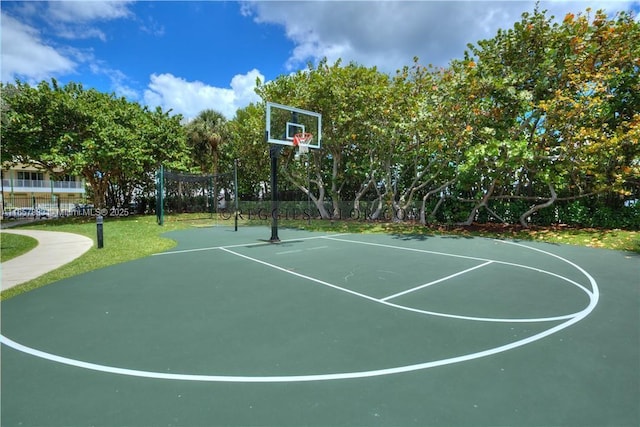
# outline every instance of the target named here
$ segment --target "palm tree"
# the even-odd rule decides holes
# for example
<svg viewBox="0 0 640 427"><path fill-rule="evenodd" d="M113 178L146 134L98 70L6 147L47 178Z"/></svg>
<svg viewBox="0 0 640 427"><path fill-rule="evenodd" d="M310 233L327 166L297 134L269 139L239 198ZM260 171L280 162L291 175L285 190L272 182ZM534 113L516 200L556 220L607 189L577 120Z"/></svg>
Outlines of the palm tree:
<svg viewBox="0 0 640 427"><path fill-rule="evenodd" d="M220 157L221 147L228 139L227 134L227 121L223 114L217 111L211 109L207 109L200 112L197 117L186 125L187 137L188 142L192 150L194 161L200 168L203 174L213 173L214 175L218 173L218 161Z"/></svg>

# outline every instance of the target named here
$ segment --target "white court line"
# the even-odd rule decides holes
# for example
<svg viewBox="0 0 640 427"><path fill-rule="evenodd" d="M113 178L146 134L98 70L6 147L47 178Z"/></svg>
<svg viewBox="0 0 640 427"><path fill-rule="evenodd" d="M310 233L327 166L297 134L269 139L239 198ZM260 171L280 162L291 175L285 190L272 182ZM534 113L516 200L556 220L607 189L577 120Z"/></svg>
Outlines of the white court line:
<svg viewBox="0 0 640 427"><path fill-rule="evenodd" d="M162 252L153 254L150 256L158 256L178 254L186 253L203 251L218 250L224 248L250 247L259 246L263 246L274 245L274 243L266 241L260 241L262 242L257 242L224 246L216 246L181 250L171 251ZM328 235L307 237L282 240L277 244L307 240L322 239L329 237L338 236L348 235L350 233L340 233Z"/></svg>
<svg viewBox="0 0 640 427"><path fill-rule="evenodd" d="M530 270L556 277L574 285L589 295L591 294L591 291L580 284L564 276L539 268L505 261L476 257L446 253L421 249L403 247L399 246L359 241L357 240L339 239L328 236L324 239L349 243L353 243L372 246L409 251L413 252L430 254L448 257L465 259L488 262ZM492 239L496 242L501 243L507 243L524 247L536 251L553 256L562 260L563 258L541 250L512 242L503 241L498 239ZM574 264L566 261L576 268L578 267Z"/></svg>
<svg viewBox="0 0 640 427"><path fill-rule="evenodd" d="M335 238L335 237L330 235L322 238L329 240L366 245L407 251L437 255L445 256L449 257L466 259L480 261L495 261L488 259L484 258L461 255L440 252L422 249L413 248L384 244L369 242L365 242L356 240L342 239Z"/></svg>
<svg viewBox="0 0 640 427"><path fill-rule="evenodd" d="M304 251L310 251L329 248L327 247L329 246L320 246L316 247L301 249L292 250L276 252L275 254L278 255L290 254L295 253L300 253ZM227 245L225 248L229 248Z"/></svg>
<svg viewBox="0 0 640 427"><path fill-rule="evenodd" d="M292 250L277 252L274 254L279 255L295 253L298 253L303 251L299 249L296 250Z"/></svg>
<svg viewBox="0 0 640 427"><path fill-rule="evenodd" d="M596 282L589 273L578 265L558 255L539 249L515 242L499 240L500 239L493 239L494 241L505 244L508 244L525 248L545 254L560 260L570 265L579 271L588 278L592 286L591 292L584 288L587 293L591 295L595 298L596 302L599 300L599 289ZM554 273L549 273L558 277L563 278L563 276L558 275ZM568 282L570 280L565 278Z"/></svg>
<svg viewBox="0 0 640 427"><path fill-rule="evenodd" d="M434 281L421 285L380 299L380 301L386 301L424 288L450 279L467 273L472 271L486 266L493 263L493 261L487 261L487 262L456 273L450 275Z"/></svg>
<svg viewBox="0 0 640 427"><path fill-rule="evenodd" d="M47 360L80 368L113 374L156 379L206 382L263 383L301 382L339 380L374 377L415 371L473 360L497 354L529 344L551 335L578 322L588 315L597 304L597 300L589 305L589 310L585 310L566 322L549 329L523 339L500 346L473 353L427 362L409 365L365 371L343 372L324 374L265 376L204 375L200 374L183 374L137 370L96 364L60 356L45 352L22 345L0 334L0 343L27 354Z"/></svg>
<svg viewBox="0 0 640 427"><path fill-rule="evenodd" d="M313 277L307 276L267 262L236 252L231 250L226 247L219 248L224 251L229 253L266 266L283 272L289 274L333 288L356 296L376 302L380 302L380 300L370 296L363 294L344 288L340 287Z"/></svg>
<svg viewBox="0 0 640 427"><path fill-rule="evenodd" d="M461 320L504 323L523 323L546 322L571 319L581 312L571 314L551 317L539 318L491 318L468 316L422 310L397 304L383 300L345 288L335 285L319 279L296 272L274 264L233 251L227 248L219 248L222 250L229 253L263 265L298 277L307 280L335 289L358 297L394 308L415 313L455 319ZM586 293L591 298L590 292L579 284L564 277L551 272L547 272L543 270L535 269L537 271L557 277L575 285ZM518 264L510 264L508 265L519 266ZM499 261L489 261L498 263Z"/></svg>
<svg viewBox="0 0 640 427"><path fill-rule="evenodd" d="M0 343L21 352L47 360L72 366L101 372L147 378L190 381L260 383L291 382L338 380L372 377L409 372L473 360L493 355L520 347L547 337L580 321L590 314L598 304L599 298L599 291L597 283L593 277L578 265L564 258L546 251L513 242L497 241L522 247L554 257L574 267L586 277L591 285L591 293L585 287L578 285L589 295L589 303L586 308L569 317L564 317L567 321L532 336L500 346L476 352L444 359L402 366L364 371L300 375L260 376L201 375L195 374L178 374L137 370L101 365L68 358L45 352L20 344L0 334ZM394 307L401 307L341 288L313 278L307 278L316 282L375 301ZM228 252L303 278L308 277L268 263L227 250ZM545 273L562 278L554 273ZM563 278L571 283L571 279Z"/></svg>

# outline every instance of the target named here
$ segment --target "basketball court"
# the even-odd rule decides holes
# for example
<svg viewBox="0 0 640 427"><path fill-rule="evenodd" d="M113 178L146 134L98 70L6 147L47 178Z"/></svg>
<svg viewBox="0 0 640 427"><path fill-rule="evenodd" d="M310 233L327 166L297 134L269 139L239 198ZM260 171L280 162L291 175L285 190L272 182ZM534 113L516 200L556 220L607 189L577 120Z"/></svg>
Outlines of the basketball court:
<svg viewBox="0 0 640 427"><path fill-rule="evenodd" d="M2 302L2 425L189 426L410 426L558 425L639 426L640 373L639 260L636 254L568 246L479 238L322 233L280 228L279 243L270 243L268 227L203 227L166 234L179 243L170 251L67 279Z"/></svg>

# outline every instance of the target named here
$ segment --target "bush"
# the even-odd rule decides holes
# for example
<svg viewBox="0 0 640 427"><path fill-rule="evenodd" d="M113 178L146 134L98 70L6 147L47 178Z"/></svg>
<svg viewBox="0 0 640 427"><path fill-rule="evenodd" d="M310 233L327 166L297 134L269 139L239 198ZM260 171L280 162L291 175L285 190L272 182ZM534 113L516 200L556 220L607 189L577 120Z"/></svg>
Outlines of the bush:
<svg viewBox="0 0 640 427"><path fill-rule="evenodd" d="M636 203L617 208L607 206L597 199L581 199L558 205L560 223L576 226L615 229L613 228L628 229L640 229L640 204Z"/></svg>

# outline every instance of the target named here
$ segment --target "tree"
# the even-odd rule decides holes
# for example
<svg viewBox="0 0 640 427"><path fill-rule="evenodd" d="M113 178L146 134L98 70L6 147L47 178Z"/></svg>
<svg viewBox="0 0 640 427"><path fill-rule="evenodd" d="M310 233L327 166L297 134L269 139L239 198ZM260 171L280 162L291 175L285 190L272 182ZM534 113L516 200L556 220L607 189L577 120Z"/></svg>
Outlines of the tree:
<svg viewBox="0 0 640 427"><path fill-rule="evenodd" d="M522 20L506 31L500 30L493 39L480 41L476 46L471 45L464 62L475 65L466 71L477 114L473 144L466 154L467 171L476 176L477 187L482 190L475 207L486 206L491 198L531 200L534 204L520 214L520 224L527 226L530 217L542 209L552 206L557 200L582 197L607 191L623 191L624 184L634 172L633 159L638 157L637 133L638 119L638 51L638 25L629 14L620 13L610 21L603 12L597 12L592 21L588 16L568 14L560 25L537 10L531 15L524 13ZM476 212L472 211L466 222L473 220Z"/></svg>
<svg viewBox="0 0 640 427"><path fill-rule="evenodd" d="M310 153L310 180L304 164L294 161L294 150L285 147L280 170L290 184L310 196L324 219L338 214L343 200L354 200L354 210L359 210L361 201L374 202L373 217L378 218L386 207L401 213L421 199L420 218L423 223L437 218L469 224L488 215L491 221L519 222L526 227L558 203L585 197L601 197L611 206L623 206L626 200L638 199L640 191L640 137L640 62L639 22L631 15L621 12L610 18L602 12L568 15L561 23L538 9L525 15L509 29L501 30L492 38L471 45L463 57L438 70L415 63L398 71L394 77L354 63L345 66L339 61L329 65L326 60L307 69L258 86L257 92L263 99L323 113L323 148ZM239 123L233 125L234 135L253 135L249 140L262 141L263 111L244 111ZM244 149L262 159L268 158L263 144L257 149L246 143ZM268 162L255 160L255 182L269 174L262 170Z"/></svg>
<svg viewBox="0 0 640 427"><path fill-rule="evenodd" d="M251 104L246 107L238 110L233 120L228 122L229 140L229 145L225 145L225 152L231 160L238 159L239 188L239 195L253 199L264 197L265 190L264 183L268 181L270 163L265 160L269 158L269 148L265 141L264 131L265 127L265 110L263 104Z"/></svg>
<svg viewBox="0 0 640 427"><path fill-rule="evenodd" d="M385 108L390 81L389 77L373 68L364 67L353 63L342 67L340 60L330 66L324 59L315 68L311 66L306 70L292 75L282 76L267 84L258 87L257 92L264 100L290 105L321 113L324 124L321 150L314 150L311 154L311 178L307 181L307 173L303 165L293 163L293 150L284 151L283 171L287 179L312 199L323 218L339 215L344 190L353 184L354 179L368 179L358 158L358 154L369 149L372 143L371 136L375 134L377 128L387 130L382 125L385 110L389 112L390 108ZM332 212L327 211L324 203L326 196L330 198L332 205ZM308 187L307 182L315 186L315 191Z"/></svg>
<svg viewBox="0 0 640 427"><path fill-rule="evenodd" d="M223 114L210 108L199 113L198 116L188 123L186 127L187 140L191 150L194 161L203 174L211 173L218 174L219 162L223 146L229 139L227 127L227 121Z"/></svg>
<svg viewBox="0 0 640 427"><path fill-rule="evenodd" d="M187 158L187 149L180 116L172 116L158 108L154 111L110 94L101 93L93 89L85 90L80 84L70 83L61 88L54 79L50 84L43 81L36 88L19 81L7 91L3 90L3 101L7 106L2 111L3 135L2 156L9 161L33 164L54 173L82 175L91 187L96 207L104 206L106 195L110 185L125 187L125 181L134 177L146 177L149 172L166 162L183 163Z"/></svg>
<svg viewBox="0 0 640 427"><path fill-rule="evenodd" d="M458 87L461 83L458 75L447 69L436 69L432 66L421 66L418 58L414 58L414 64L411 68L406 67L397 73L394 83L395 98L400 102L396 110L401 111L401 117L396 118L400 125L395 131L403 135L398 146L402 156L396 157L398 196L393 199L394 211L399 213L398 217L408 210L415 198L421 197L420 220L424 225L428 218L433 219L444 198L445 190L457 181L456 169L460 162L460 156L462 149L468 142L469 133L467 129L469 121L468 99L461 99L465 93ZM427 202L433 195L441 195L440 201L428 216L426 211Z"/></svg>

